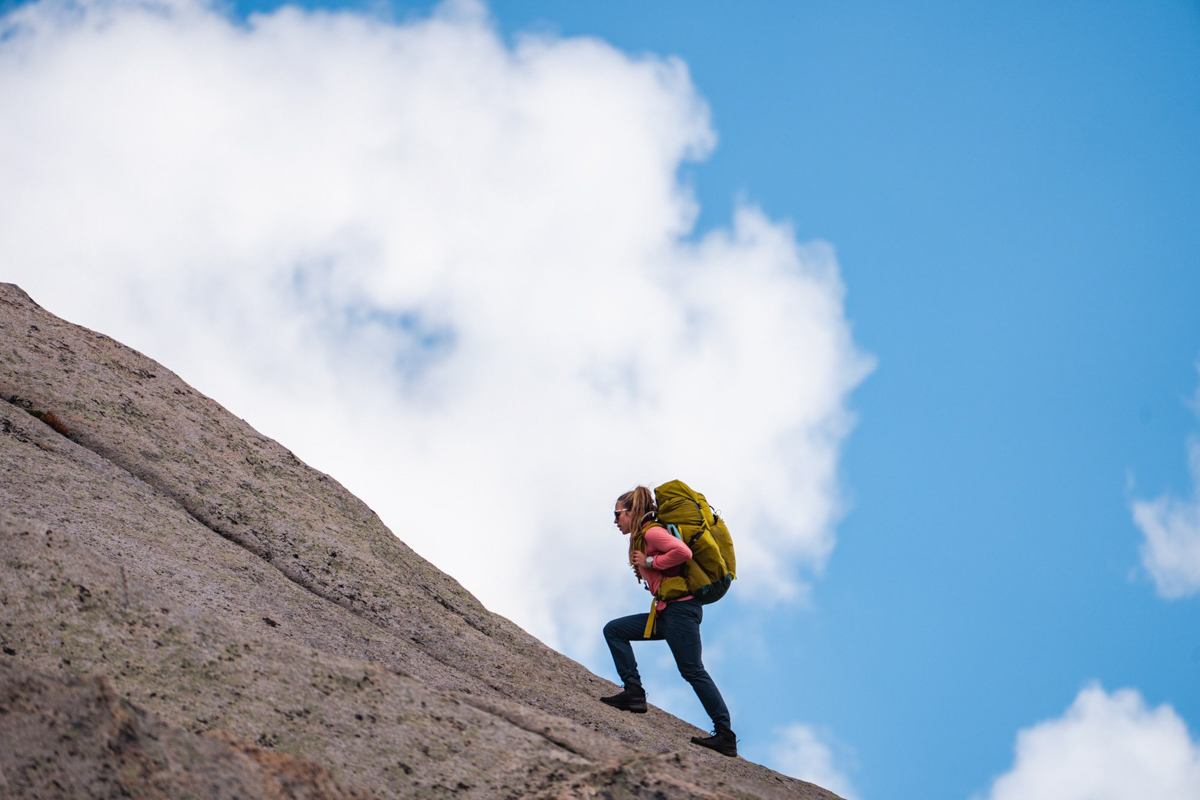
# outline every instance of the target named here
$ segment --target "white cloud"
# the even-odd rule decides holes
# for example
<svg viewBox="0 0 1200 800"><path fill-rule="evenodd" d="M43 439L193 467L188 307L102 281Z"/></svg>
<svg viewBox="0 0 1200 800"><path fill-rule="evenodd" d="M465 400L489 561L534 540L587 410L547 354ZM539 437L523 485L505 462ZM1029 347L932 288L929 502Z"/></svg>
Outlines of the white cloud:
<svg viewBox="0 0 1200 800"><path fill-rule="evenodd" d="M1193 800L1200 795L1200 745L1192 740L1184 722L1168 704L1150 710L1137 690L1122 689L1110 694L1097 684L1084 688L1064 715L1018 732L1014 767L994 782L986 800Z"/></svg>
<svg viewBox="0 0 1200 800"><path fill-rule="evenodd" d="M851 340L836 261L828 246L798 244L791 229L751 207L739 208L730 226L691 239L696 203L677 175L682 160L704 158L716 143L707 108L678 59L628 55L596 39L524 36L505 43L475 2L449 2L429 18L399 24L355 13L305 12L291 7L238 23L196 0L45 2L12 10L0 25L0 238L6 274L54 313L106 332L156 358L365 499L401 538L461 581L492 608L580 657L594 651L603 619L646 604L623 564L623 541L608 520L614 496L636 483L682 477L707 493L728 516L738 537L741 597L761 602L801 597L834 548L840 506L836 475L840 444L852 425L845 398L871 368Z"/></svg>
<svg viewBox="0 0 1200 800"><path fill-rule="evenodd" d="M1135 501L1132 505L1133 519L1145 536L1141 549L1142 563L1153 579L1159 596L1168 599L1186 598L1200 592L1200 439L1194 438L1188 441L1189 464L1193 487L1191 498L1183 501L1165 494L1151 501ZM1198 391L1194 408L1200 413L1200 391Z"/></svg>
<svg viewBox="0 0 1200 800"><path fill-rule="evenodd" d="M775 731L775 742L770 749L768 765L779 772L818 785L848 800L855 800L858 796L846 774L846 769L836 764L833 749L823 736L812 726L796 723Z"/></svg>
<svg viewBox="0 0 1200 800"><path fill-rule="evenodd" d="M1194 484L1193 495L1190 500L1179 500L1166 495L1151 501L1134 502L1132 509L1134 520L1145 536L1141 549L1142 562L1153 578L1159 595L1170 600L1187 597L1200 593L1200 441L1192 440L1188 445L1190 469Z"/></svg>

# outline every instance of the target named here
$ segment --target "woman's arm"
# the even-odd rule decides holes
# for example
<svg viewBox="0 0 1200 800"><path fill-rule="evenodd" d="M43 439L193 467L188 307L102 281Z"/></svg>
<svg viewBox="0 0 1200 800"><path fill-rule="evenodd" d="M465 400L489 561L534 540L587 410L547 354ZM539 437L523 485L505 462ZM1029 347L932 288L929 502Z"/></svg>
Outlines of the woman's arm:
<svg viewBox="0 0 1200 800"><path fill-rule="evenodd" d="M653 562L650 566L654 569L661 571L683 563L692 558L692 552L689 547L680 540L669 533L665 528L656 526L647 530L645 535L647 546L647 552L651 554Z"/></svg>

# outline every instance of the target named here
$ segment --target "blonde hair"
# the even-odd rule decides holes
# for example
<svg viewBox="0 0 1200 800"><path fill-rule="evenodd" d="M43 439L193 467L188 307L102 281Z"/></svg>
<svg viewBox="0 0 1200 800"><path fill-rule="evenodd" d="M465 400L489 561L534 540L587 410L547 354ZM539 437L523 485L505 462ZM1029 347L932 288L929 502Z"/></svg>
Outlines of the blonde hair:
<svg viewBox="0 0 1200 800"><path fill-rule="evenodd" d="M633 555L638 534L646 523L656 520L657 510L653 495L647 487L638 486L634 489L626 492L618 497L617 504L630 512L631 527L629 541L629 557ZM632 568L638 580L642 580L639 566L631 563Z"/></svg>

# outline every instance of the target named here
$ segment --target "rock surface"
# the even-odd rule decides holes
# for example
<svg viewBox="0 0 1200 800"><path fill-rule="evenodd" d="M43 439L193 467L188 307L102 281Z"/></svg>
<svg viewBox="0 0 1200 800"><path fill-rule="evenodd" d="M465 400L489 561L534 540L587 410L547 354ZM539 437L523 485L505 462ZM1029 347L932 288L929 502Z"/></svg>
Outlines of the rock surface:
<svg viewBox="0 0 1200 800"><path fill-rule="evenodd" d="M404 545L361 501L150 359L102 335L57 319L12 284L0 284L0 758L0 789L6 796L409 797L793 797L834 800L836 795L740 759L728 759L688 744L697 729L659 710L639 717L610 709L594 699L617 688L483 607L471 594Z"/></svg>
<svg viewBox="0 0 1200 800"><path fill-rule="evenodd" d="M238 797L271 799L301 797L324 800L338 798L371 798L377 795L343 790L334 783L327 770L300 758L212 736L198 736L167 725L122 699L108 678L54 679L21 667L0 664L0 705L4 729L12 734L5 737L4 771L0 785L6 797Z"/></svg>

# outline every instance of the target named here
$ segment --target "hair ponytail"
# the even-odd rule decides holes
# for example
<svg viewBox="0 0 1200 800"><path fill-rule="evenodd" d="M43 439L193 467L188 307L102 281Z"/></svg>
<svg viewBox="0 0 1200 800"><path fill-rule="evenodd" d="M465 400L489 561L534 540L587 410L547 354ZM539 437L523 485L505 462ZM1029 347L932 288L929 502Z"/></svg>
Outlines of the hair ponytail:
<svg viewBox="0 0 1200 800"><path fill-rule="evenodd" d="M631 526L629 542L629 554L631 558L635 550L635 543L641 530L647 523L655 520L657 515L657 509L652 492L646 486L638 486L633 490L626 492L619 497L617 502L621 507L630 511L630 522ZM639 581L643 580L639 566L631 563L633 569Z"/></svg>

